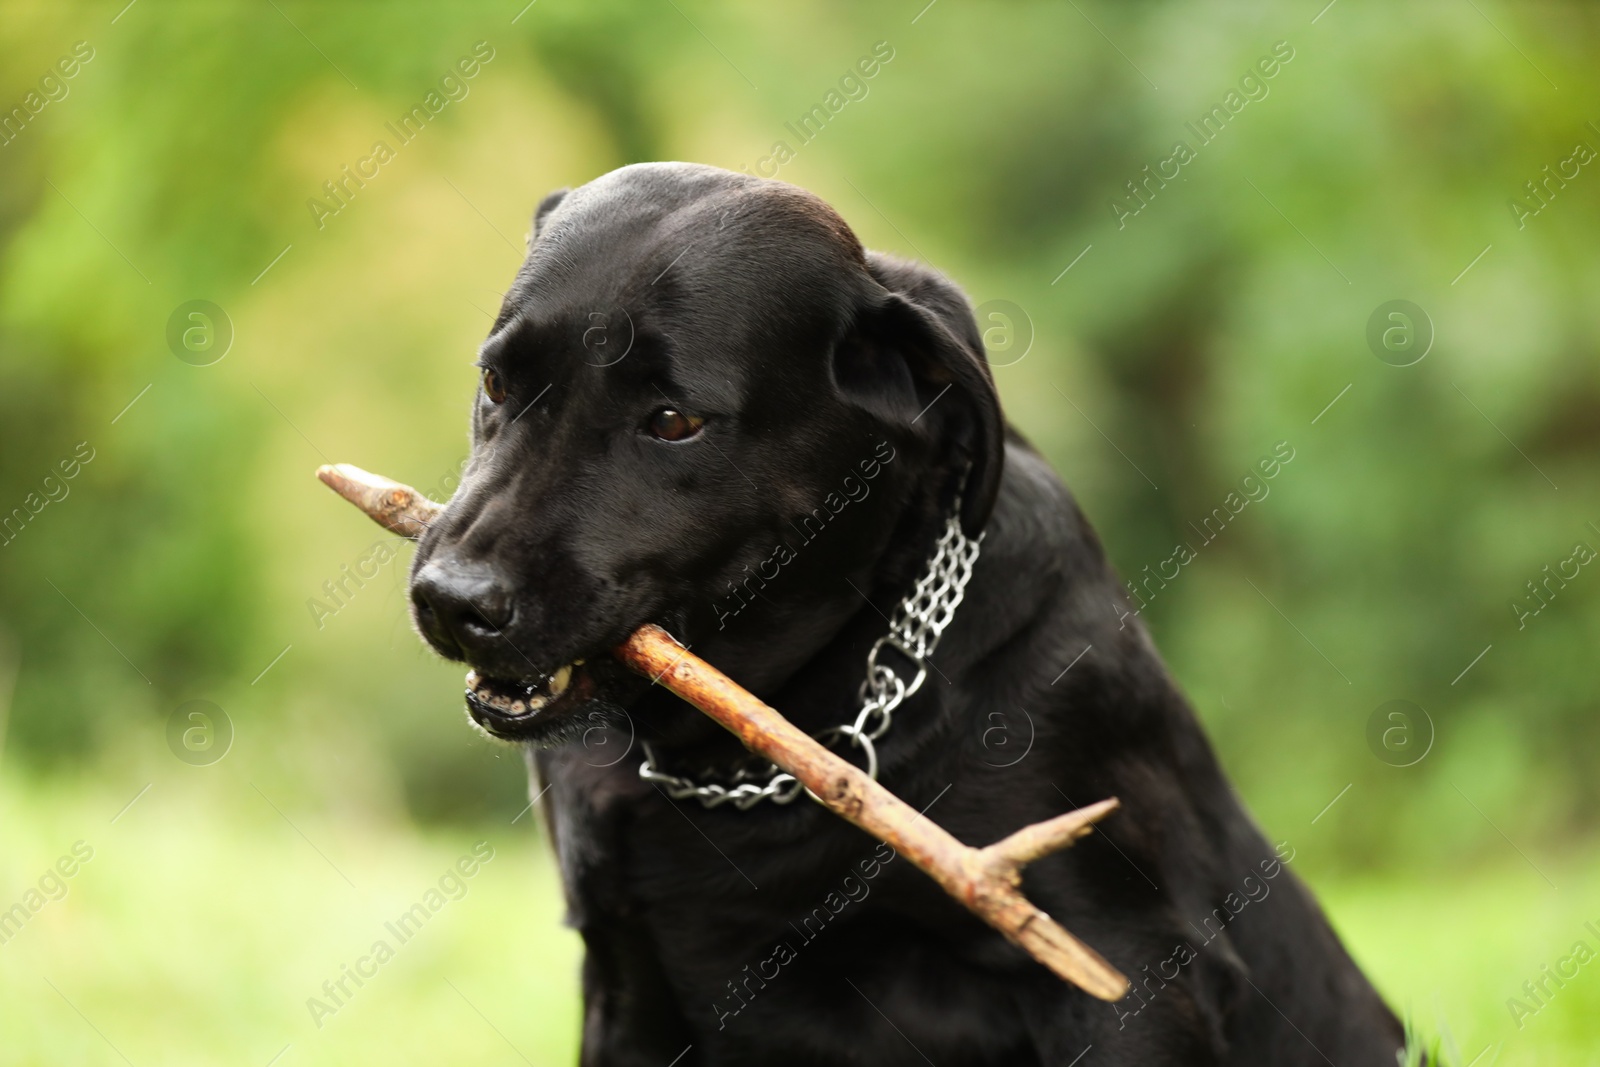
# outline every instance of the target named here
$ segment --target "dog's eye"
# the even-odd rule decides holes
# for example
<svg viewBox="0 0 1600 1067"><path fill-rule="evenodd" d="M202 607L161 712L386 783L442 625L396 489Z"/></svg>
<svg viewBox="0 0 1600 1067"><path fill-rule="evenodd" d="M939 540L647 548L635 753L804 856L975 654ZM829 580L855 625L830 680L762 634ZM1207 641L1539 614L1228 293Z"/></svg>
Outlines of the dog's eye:
<svg viewBox="0 0 1600 1067"><path fill-rule="evenodd" d="M649 432L658 439L671 442L685 441L698 433L704 424L704 418L687 415L673 409L665 408L657 411L652 415L647 425Z"/></svg>
<svg viewBox="0 0 1600 1067"><path fill-rule="evenodd" d="M499 404L505 400L507 395L503 382L498 374L492 369L484 368L482 374L482 387L485 395L492 403Z"/></svg>

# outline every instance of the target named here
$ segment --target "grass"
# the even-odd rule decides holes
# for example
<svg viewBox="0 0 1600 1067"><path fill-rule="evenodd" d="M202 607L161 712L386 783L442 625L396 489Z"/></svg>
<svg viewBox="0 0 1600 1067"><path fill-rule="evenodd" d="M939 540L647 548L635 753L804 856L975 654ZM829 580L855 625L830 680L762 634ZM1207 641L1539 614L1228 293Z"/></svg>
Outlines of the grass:
<svg viewBox="0 0 1600 1067"><path fill-rule="evenodd" d="M143 782L0 778L0 909L9 908L80 840L94 853L0 950L0 1066L80 1063L300 1065L576 1062L579 940L562 926L559 887L541 834L529 815L484 831L419 831L408 824L344 811L305 810L258 791L250 782L182 767L155 775L150 788L123 810ZM1518 1028L1505 1002L1583 938L1600 948L1583 924L1599 917L1600 861L1539 862L1559 891L1513 854L1504 864L1466 873L1407 879L1341 879L1309 872L1336 925L1394 1005L1414 1017L1425 1043L1438 1038L1457 1065L1600 1064L1600 962L1591 963ZM476 845L494 857L440 896L426 923L403 943L385 927L417 903ZM395 950L359 988L346 978L347 998L317 1024L308 999L334 1006L321 987L367 956L380 938Z"/></svg>
<svg viewBox="0 0 1600 1067"><path fill-rule="evenodd" d="M1592 850L1574 849L1567 863L1536 857L1554 887L1511 850L1507 861L1488 868L1401 880L1372 878L1344 881L1313 877L1313 883L1342 937L1394 1007L1409 1015L1425 1047L1440 1039L1446 1055L1442 1062L1460 1067L1531 1067L1536 1064L1600 1066L1600 957L1583 966L1561 987L1548 980L1542 1006L1525 995L1522 983L1543 981L1542 966L1555 966L1581 940L1600 953L1600 940L1585 927L1588 922L1600 929L1600 864ZM1506 1002L1513 996L1536 1011L1515 1017Z"/></svg>
<svg viewBox="0 0 1600 1067"><path fill-rule="evenodd" d="M218 790L159 781L113 824L109 821L136 791L1 787L0 908L8 907L79 839L94 853L68 882L65 898L47 903L0 951L0 1061L5 1067L61 1063L203 1065L219 1063L301 1065L576 1062L579 940L561 925L560 887L530 816L490 832L420 834L404 826L365 824L283 806L283 816L250 788ZM495 850L454 899L440 892L441 905L404 944L384 926L398 919L483 839ZM359 989L347 978L344 1003L315 1022L307 1000L326 997L321 986L364 957L381 938L395 951Z"/></svg>

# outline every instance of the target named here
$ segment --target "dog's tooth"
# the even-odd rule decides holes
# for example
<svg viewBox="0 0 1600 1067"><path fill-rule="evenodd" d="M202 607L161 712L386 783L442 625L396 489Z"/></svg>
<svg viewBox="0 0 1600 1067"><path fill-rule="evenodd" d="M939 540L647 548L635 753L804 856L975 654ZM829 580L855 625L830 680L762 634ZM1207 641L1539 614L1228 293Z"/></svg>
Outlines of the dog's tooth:
<svg viewBox="0 0 1600 1067"><path fill-rule="evenodd" d="M559 697L566 689L570 681L573 668L569 665L559 669L551 676L548 687L552 697Z"/></svg>
<svg viewBox="0 0 1600 1067"><path fill-rule="evenodd" d="M469 670L465 679L465 684L470 688L476 690L479 686L481 680L476 670Z"/></svg>

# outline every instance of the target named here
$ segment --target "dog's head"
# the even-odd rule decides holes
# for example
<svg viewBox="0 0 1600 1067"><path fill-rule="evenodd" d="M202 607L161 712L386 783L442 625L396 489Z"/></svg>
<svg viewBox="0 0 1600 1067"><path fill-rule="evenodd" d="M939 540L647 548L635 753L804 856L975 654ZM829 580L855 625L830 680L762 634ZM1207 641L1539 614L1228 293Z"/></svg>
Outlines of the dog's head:
<svg viewBox="0 0 1600 1067"><path fill-rule="evenodd" d="M833 209L797 187L703 166L673 163L629 166L540 203L528 252L479 356L481 380L472 415L473 453L460 487L419 544L410 582L417 628L441 655L470 663L468 706L476 722L499 737L549 742L569 735L585 704L626 705L643 687L606 654L643 622L659 622L757 693L780 682L860 610L897 538L928 529L966 472L959 514L970 535L984 525L998 489L1004 427L976 326L961 291L928 269L867 253ZM908 548L914 567L931 547L925 542Z"/></svg>

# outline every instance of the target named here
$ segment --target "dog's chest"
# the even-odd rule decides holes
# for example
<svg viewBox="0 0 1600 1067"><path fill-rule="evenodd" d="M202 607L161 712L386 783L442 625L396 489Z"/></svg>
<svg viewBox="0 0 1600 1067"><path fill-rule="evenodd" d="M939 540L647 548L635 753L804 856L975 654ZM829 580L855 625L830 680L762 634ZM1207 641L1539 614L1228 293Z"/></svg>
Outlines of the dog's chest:
<svg viewBox="0 0 1600 1067"><path fill-rule="evenodd" d="M1027 1063L1015 1036L1023 1032L1010 986L1015 957L1002 940L962 911L901 856L818 808L797 809L798 820L749 812L705 813L633 784L600 789L587 771L568 777L552 769L559 852L574 920L593 952L635 962L642 948L653 957L683 1016L707 1047L725 1050L729 1062L856 1062L922 1062L913 1045L969 1051L962 1063Z"/></svg>

